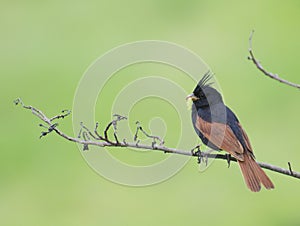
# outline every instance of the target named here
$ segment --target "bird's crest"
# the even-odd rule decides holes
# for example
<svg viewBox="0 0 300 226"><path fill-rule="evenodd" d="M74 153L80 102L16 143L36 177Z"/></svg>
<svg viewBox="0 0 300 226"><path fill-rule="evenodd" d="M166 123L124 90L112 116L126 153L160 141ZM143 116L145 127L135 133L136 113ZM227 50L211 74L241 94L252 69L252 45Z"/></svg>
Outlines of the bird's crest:
<svg viewBox="0 0 300 226"><path fill-rule="evenodd" d="M199 82L193 92L194 94L195 95L199 97L203 95L204 94L204 90L209 87L214 83L210 81L212 79L213 75L210 70L207 72L205 74Z"/></svg>
<svg viewBox="0 0 300 226"><path fill-rule="evenodd" d="M208 82L212 79L213 75L211 71L206 72L205 74L199 82L198 85L202 90L207 87L212 85L214 83L212 82Z"/></svg>

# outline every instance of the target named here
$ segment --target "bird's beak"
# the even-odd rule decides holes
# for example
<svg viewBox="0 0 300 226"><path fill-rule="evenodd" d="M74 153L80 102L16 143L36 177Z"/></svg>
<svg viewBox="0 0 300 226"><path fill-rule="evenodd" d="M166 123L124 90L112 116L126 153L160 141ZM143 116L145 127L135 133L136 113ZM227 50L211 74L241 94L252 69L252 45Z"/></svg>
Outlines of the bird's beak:
<svg viewBox="0 0 300 226"><path fill-rule="evenodd" d="M200 98L196 97L193 93L191 94L186 97L186 101L190 99L193 101L195 101L199 99Z"/></svg>

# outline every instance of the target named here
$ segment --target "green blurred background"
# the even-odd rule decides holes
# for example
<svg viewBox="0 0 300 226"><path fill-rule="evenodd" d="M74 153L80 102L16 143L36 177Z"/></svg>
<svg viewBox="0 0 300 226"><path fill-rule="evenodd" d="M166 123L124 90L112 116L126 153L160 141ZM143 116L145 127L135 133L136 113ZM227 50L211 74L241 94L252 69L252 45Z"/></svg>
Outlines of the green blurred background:
<svg viewBox="0 0 300 226"><path fill-rule="evenodd" d="M300 181L272 172L267 172L277 187L272 191L263 190L255 195L246 189L236 163L228 169L224 161L214 161L211 167L203 173L199 173L195 160L191 160L177 175L158 185L138 188L122 186L106 180L93 171L82 158L77 146L52 134L43 139L38 139L41 130L38 126L38 120L25 110L13 106L12 101L19 96L27 103L40 108L50 116L66 108L71 108L77 84L87 67L99 56L118 45L133 41L153 39L169 41L185 46L201 56L216 74L227 104L237 113L249 135L259 160L286 167L289 160L295 170L300 170L299 138L299 91L265 77L247 60L248 37L251 30L256 29L253 42L256 55L266 68L292 81L300 83L298 72L300 49L300 2L295 0L249 1L158 1L0 1L1 109L0 218L0 225L236 225L299 225ZM69 117L59 127L67 133L72 134L72 121ZM141 110L134 112L136 116L143 114ZM170 135L169 144L176 143Z"/></svg>

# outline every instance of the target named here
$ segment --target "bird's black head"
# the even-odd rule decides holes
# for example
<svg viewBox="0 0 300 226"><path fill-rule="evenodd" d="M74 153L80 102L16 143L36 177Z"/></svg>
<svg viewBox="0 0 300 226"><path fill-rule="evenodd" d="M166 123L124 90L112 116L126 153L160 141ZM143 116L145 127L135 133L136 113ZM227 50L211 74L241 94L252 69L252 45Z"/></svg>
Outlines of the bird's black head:
<svg viewBox="0 0 300 226"><path fill-rule="evenodd" d="M192 99L192 100L197 108L205 107L215 105L213 104L223 103L223 102L221 94L214 88L210 86L214 83L210 82L212 75L210 72L207 72L199 82L191 95L188 96L187 99Z"/></svg>

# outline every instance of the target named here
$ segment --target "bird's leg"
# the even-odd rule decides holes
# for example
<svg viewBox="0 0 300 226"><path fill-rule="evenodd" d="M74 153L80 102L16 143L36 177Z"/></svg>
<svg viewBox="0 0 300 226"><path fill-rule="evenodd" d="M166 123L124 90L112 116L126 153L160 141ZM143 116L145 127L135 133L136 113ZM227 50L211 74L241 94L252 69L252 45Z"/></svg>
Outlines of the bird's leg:
<svg viewBox="0 0 300 226"><path fill-rule="evenodd" d="M225 155L227 159L228 169L230 167L231 159L231 154L225 154Z"/></svg>
<svg viewBox="0 0 300 226"><path fill-rule="evenodd" d="M197 155L195 151L194 153L195 150L199 151L200 149L201 144L200 146L200 144L191 149L191 154L192 156L196 156Z"/></svg>
<svg viewBox="0 0 300 226"><path fill-rule="evenodd" d="M192 156L197 156L198 164L200 164L202 160L203 156L202 155L202 151L201 153L200 146L202 145L198 145L192 149L191 152ZM196 152L194 151L197 150Z"/></svg>

